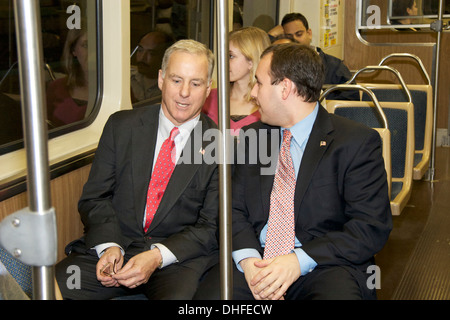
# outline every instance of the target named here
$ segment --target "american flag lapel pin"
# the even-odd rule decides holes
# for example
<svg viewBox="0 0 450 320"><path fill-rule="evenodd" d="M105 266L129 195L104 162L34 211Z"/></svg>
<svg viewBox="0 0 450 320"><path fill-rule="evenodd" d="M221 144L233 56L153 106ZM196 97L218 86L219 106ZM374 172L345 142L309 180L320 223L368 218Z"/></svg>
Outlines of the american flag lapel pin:
<svg viewBox="0 0 450 320"><path fill-rule="evenodd" d="M320 147L325 147L327 145L326 141L321 141L320 143Z"/></svg>

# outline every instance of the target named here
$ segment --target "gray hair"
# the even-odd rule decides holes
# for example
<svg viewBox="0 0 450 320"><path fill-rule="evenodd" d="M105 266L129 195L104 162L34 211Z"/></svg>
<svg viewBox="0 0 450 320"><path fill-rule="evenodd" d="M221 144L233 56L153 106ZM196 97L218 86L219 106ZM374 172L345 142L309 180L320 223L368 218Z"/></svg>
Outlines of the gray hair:
<svg viewBox="0 0 450 320"><path fill-rule="evenodd" d="M203 55L207 56L208 64L208 81L211 81L215 64L214 54L212 52L207 46L197 41L189 39L184 40L179 40L166 50L163 58L161 67L162 71L162 75L164 78L170 56L175 52L184 52L192 54Z"/></svg>

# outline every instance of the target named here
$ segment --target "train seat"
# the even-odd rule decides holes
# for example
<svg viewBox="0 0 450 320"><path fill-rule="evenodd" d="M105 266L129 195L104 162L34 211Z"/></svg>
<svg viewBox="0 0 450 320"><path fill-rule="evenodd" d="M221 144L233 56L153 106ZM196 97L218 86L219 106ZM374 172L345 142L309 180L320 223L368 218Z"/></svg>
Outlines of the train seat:
<svg viewBox="0 0 450 320"><path fill-rule="evenodd" d="M2 287L8 284L7 288L8 292L0 293L0 299L17 299L24 300L32 298L32 271L30 266L24 264L15 258L8 252L4 249L0 247L0 280L2 283Z"/></svg>
<svg viewBox="0 0 450 320"><path fill-rule="evenodd" d="M392 171L391 148L391 136L389 128L374 128L380 135L382 142L382 151L387 177L389 192L389 196L391 199L392 191ZM347 106L353 105L356 106L360 106L362 103L345 101L335 100L329 100L326 104L327 111L331 113L335 113L336 109L344 106L344 104ZM398 194L397 187L396 185L396 194ZM338 110L337 114L339 114Z"/></svg>
<svg viewBox="0 0 450 320"><path fill-rule="evenodd" d="M409 200L412 189L414 154L414 111L412 103L408 102L379 102L382 108L389 124L390 140L390 151L391 185L390 189L391 205L392 215L400 215ZM361 101L336 101L330 100L326 102L327 110L341 116L352 119L373 128L383 128L380 117L376 111L373 102ZM383 155L385 159L389 159L389 152L383 149ZM383 140L383 148L389 143ZM384 163L387 165L387 173L389 169L389 164Z"/></svg>
<svg viewBox="0 0 450 320"><path fill-rule="evenodd" d="M432 85L406 85L411 94L414 110L414 121L415 143L413 180L421 180L428 169L430 160L432 137L433 100ZM408 98L400 85L392 84L377 84L361 83L361 85L370 89L376 96L379 101L386 102L407 102ZM361 100L369 101L371 99L363 92Z"/></svg>
<svg viewBox="0 0 450 320"><path fill-rule="evenodd" d="M27 300L32 299L33 294L32 267L23 263L15 258L8 252L4 249L0 247L0 300ZM148 300L144 294L137 294L131 296L115 298L111 300ZM62 300L62 296L55 279L55 296L57 300Z"/></svg>
<svg viewBox="0 0 450 320"><path fill-rule="evenodd" d="M382 140L382 153L385 165L387 177L389 194L389 198L392 199L392 169L391 146L391 134L389 129L385 128L374 128L380 135L380 136ZM395 190L395 194L399 194L399 191Z"/></svg>
<svg viewBox="0 0 450 320"><path fill-rule="evenodd" d="M27 300L32 299L33 293L32 268L31 266L27 265L15 258L7 251L1 247L0 248L0 300ZM55 298L58 300L62 300L62 296L55 278ZM2 289L8 289L6 293L2 292ZM7 288L2 287L6 284Z"/></svg>

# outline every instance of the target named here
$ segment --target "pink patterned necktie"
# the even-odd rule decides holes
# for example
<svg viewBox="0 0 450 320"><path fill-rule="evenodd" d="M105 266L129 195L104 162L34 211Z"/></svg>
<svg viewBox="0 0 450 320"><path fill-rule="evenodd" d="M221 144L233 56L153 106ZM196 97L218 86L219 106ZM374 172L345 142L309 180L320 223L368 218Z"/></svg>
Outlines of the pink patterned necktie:
<svg viewBox="0 0 450 320"><path fill-rule="evenodd" d="M294 249L295 237L294 214L294 197L296 181L295 172L292 161L290 151L290 144L292 137L291 132L287 128L284 132L283 142L280 150L277 168L275 175L273 187L270 199L270 209L267 234L264 253L264 259L269 259L278 256L288 254Z"/></svg>
<svg viewBox="0 0 450 320"><path fill-rule="evenodd" d="M146 215L144 231L147 232L160 203L175 166L176 156L176 151L174 139L179 133L179 129L175 126L171 132L169 138L166 139L162 145L153 171L148 190L146 208Z"/></svg>

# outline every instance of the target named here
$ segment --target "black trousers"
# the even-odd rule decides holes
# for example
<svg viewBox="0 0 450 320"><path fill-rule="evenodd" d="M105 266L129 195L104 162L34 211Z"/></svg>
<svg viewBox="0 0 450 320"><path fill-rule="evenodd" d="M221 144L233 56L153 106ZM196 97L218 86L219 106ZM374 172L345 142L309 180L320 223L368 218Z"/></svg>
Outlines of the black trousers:
<svg viewBox="0 0 450 320"><path fill-rule="evenodd" d="M77 300L107 300L109 299L129 297L133 298L140 297L152 300L190 300L194 295L198 287L200 276L196 271L190 268L174 264L161 269L157 269L151 276L148 282L135 289L129 289L125 287L105 287L97 280L96 273L96 265L99 259L93 249L88 254L72 253L55 266L55 271L56 279L64 299ZM126 254L124 265L129 258Z"/></svg>
<svg viewBox="0 0 450 320"><path fill-rule="evenodd" d="M291 286L287 291L285 297L286 300L372 300L376 299L376 290L368 288L366 282L367 276L359 270L348 266L328 266L326 267L317 267L310 273L301 277L295 282ZM220 266L216 264L208 273L202 281L196 294L194 299L199 300L206 300L211 299L216 300L220 300ZM254 300L243 273L239 271L233 262L233 300Z"/></svg>

